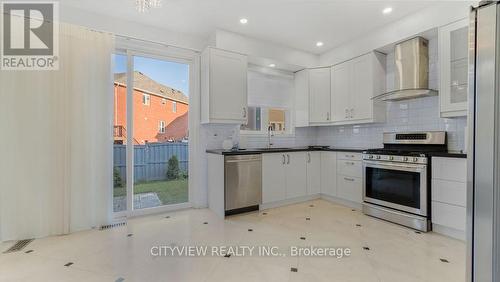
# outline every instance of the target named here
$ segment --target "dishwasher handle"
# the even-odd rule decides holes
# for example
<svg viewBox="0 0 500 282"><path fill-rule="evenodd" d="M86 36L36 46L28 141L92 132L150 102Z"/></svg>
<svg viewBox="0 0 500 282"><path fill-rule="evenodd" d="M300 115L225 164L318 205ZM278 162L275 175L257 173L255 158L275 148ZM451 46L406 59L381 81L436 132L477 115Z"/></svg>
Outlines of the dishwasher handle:
<svg viewBox="0 0 500 282"><path fill-rule="evenodd" d="M241 159L239 160L227 160L224 162L229 163L234 163L249 162L253 162L260 161L260 159Z"/></svg>
<svg viewBox="0 0 500 282"><path fill-rule="evenodd" d="M253 161L261 161L262 158L261 155L236 155L232 156L226 156L225 158L225 162L228 163L244 162Z"/></svg>

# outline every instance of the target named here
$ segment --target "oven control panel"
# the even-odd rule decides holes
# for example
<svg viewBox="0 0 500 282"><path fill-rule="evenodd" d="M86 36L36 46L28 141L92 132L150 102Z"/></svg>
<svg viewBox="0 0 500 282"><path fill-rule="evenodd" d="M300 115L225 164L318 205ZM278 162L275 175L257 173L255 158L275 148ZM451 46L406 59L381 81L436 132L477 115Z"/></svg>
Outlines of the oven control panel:
<svg viewBox="0 0 500 282"><path fill-rule="evenodd" d="M363 158L364 160L377 161L398 162L408 163L421 164L427 164L428 162L427 157L405 156L393 155L389 155L367 154L363 154Z"/></svg>

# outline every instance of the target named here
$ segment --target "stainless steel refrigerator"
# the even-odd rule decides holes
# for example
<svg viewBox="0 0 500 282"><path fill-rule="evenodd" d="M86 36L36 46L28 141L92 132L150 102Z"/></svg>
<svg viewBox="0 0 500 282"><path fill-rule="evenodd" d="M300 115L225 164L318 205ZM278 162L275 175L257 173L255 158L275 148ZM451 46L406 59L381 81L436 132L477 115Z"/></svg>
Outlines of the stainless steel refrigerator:
<svg viewBox="0 0 500 282"><path fill-rule="evenodd" d="M499 187L500 179L500 5L495 1L483 1L475 8L471 8L469 32L469 103L468 126L469 131L468 150L467 239L467 275L469 281L500 281L500 239L500 191Z"/></svg>

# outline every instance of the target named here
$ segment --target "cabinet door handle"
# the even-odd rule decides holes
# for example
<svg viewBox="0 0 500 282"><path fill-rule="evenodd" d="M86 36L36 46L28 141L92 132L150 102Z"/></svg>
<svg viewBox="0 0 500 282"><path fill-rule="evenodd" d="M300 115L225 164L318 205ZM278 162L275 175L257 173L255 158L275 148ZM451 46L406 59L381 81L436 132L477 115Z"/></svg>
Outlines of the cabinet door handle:
<svg viewBox="0 0 500 282"><path fill-rule="evenodd" d="M350 118L354 118L354 109L351 109L350 112Z"/></svg>
<svg viewBox="0 0 500 282"><path fill-rule="evenodd" d="M287 164L290 164L290 157L288 153L287 156Z"/></svg>
<svg viewBox="0 0 500 282"><path fill-rule="evenodd" d="M355 179L344 177L344 180L353 182L354 180Z"/></svg>
<svg viewBox="0 0 500 282"><path fill-rule="evenodd" d="M285 156L283 153L282 158L283 156L282 164L284 165L286 161L285 160Z"/></svg>
<svg viewBox="0 0 500 282"><path fill-rule="evenodd" d="M246 118L247 116L247 112L246 107L243 107L243 118Z"/></svg>
<svg viewBox="0 0 500 282"><path fill-rule="evenodd" d="M311 163L311 156L309 152L308 155L308 163Z"/></svg>
<svg viewBox="0 0 500 282"><path fill-rule="evenodd" d="M346 165L353 165L356 163L352 162L345 162Z"/></svg>

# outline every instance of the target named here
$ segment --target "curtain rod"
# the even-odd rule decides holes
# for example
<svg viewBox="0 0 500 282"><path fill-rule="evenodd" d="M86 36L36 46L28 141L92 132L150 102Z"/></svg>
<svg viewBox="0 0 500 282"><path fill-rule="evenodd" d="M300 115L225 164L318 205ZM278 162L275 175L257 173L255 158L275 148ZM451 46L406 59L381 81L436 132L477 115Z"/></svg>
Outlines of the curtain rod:
<svg viewBox="0 0 500 282"><path fill-rule="evenodd" d="M149 43L158 45L163 46L169 48L173 48L186 50L191 51L197 53L201 53L201 51L191 48L177 46L169 44L163 43L158 42L129 36L117 34L113 34L114 36L127 40L132 40Z"/></svg>

